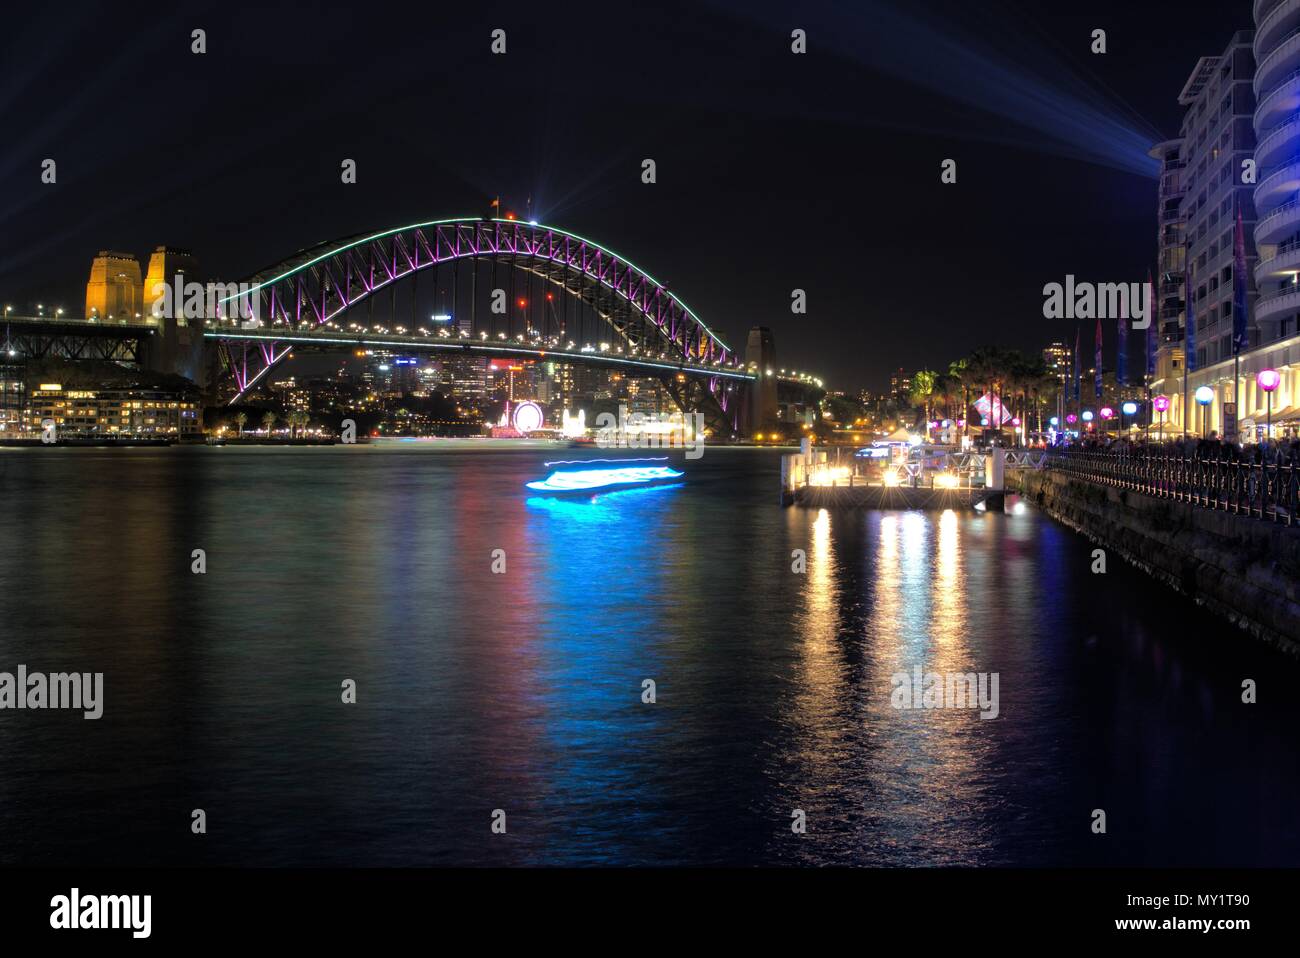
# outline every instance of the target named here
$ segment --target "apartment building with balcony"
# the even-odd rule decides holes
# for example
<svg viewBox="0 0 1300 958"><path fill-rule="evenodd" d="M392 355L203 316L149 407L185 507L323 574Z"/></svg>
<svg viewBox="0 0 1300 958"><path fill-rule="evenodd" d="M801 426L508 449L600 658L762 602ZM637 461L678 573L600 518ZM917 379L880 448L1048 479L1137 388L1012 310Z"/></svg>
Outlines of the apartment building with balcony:
<svg viewBox="0 0 1300 958"><path fill-rule="evenodd" d="M1258 100L1254 120L1258 144L1255 155L1259 179L1253 195L1259 215L1255 238L1261 253L1255 276L1261 294L1254 310L1263 342L1273 342L1298 333L1297 318L1300 314L1300 286L1296 280L1300 269L1300 3L1283 0L1259 0L1255 3L1256 31L1254 48L1258 61L1253 87Z"/></svg>
<svg viewBox="0 0 1300 958"><path fill-rule="evenodd" d="M1157 268L1155 296L1157 313L1153 320L1158 326L1158 344L1156 360L1156 376L1160 378L1181 376L1183 357L1183 324L1185 320L1185 283L1186 231L1181 208L1186 192L1184 173L1186 165L1182 158L1183 140L1173 139L1159 144L1149 154L1160 162L1157 214Z"/></svg>
<svg viewBox="0 0 1300 958"><path fill-rule="evenodd" d="M1226 411L1233 407L1238 422L1246 410L1240 382L1234 383L1233 322L1235 232L1239 213L1244 227L1249 349L1259 346L1265 336L1254 316L1257 226L1256 184L1248 174L1249 161L1256 160L1256 80L1254 31L1236 31L1221 55L1200 58L1178 98L1185 111L1180 137L1152 149L1162 163L1159 220L1161 343L1153 391L1170 397L1170 423L1182 424L1184 412L1184 362L1190 363L1186 381L1186 403L1202 384L1215 388L1215 400L1204 416L1194 408L1188 425L1224 433ZM1175 292L1179 262L1177 235L1183 235L1182 269L1191 271L1191 308L1182 303L1179 342L1170 317L1181 295ZM1195 324L1188 338L1186 324L1189 311ZM1183 357L1190 341L1194 355ZM1178 214L1170 209L1177 198Z"/></svg>

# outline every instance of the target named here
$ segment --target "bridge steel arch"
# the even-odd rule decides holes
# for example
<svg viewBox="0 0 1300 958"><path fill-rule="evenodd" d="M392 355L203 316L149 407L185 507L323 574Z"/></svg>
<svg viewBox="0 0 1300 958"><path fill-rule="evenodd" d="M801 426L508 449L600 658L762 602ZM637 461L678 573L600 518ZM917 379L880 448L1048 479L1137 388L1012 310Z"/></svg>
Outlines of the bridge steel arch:
<svg viewBox="0 0 1300 958"><path fill-rule="evenodd" d="M224 364L235 381L235 404L293 350L293 344L264 340L251 349L236 339L240 315L261 317L270 331L324 328L373 295L430 267L471 259L485 263L490 258L540 277L587 305L613 332L627 355L673 362L680 374L663 378L681 407L704 405L707 419L738 430L745 390L736 388L735 375L742 361L696 314L663 284L621 256L592 241L554 227L503 219L456 218L427 222L321 244L256 273L242 291L221 299L221 318L210 320L206 336L218 339ZM222 328L233 332L230 340L220 337Z"/></svg>

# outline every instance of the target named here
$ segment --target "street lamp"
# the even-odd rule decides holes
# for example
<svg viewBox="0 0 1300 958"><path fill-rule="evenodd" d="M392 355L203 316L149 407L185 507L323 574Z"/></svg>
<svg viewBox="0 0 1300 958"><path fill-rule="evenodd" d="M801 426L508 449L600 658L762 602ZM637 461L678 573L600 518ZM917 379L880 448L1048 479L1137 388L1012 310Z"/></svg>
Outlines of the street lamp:
<svg viewBox="0 0 1300 958"><path fill-rule="evenodd" d="M1208 406L1213 402L1214 396L1214 390L1207 385L1203 385L1196 390L1195 395L1196 402L1202 407L1202 434L1204 439L1207 424Z"/></svg>
<svg viewBox="0 0 1300 958"><path fill-rule="evenodd" d="M1267 415L1265 441L1271 440L1271 414L1272 394L1279 387L1281 375L1274 369L1266 369L1257 374L1257 385L1266 393L1267 401Z"/></svg>
<svg viewBox="0 0 1300 958"><path fill-rule="evenodd" d="M1170 407L1170 399L1164 395L1157 395L1153 401L1153 407L1156 411L1161 413L1160 430L1160 437L1163 441L1163 425L1165 421L1167 412Z"/></svg>
<svg viewBox="0 0 1300 958"><path fill-rule="evenodd" d="M1120 430L1122 434L1124 426L1124 421L1123 417L1126 415L1132 417L1137 413L1138 407L1136 403L1132 401L1127 401L1121 404Z"/></svg>

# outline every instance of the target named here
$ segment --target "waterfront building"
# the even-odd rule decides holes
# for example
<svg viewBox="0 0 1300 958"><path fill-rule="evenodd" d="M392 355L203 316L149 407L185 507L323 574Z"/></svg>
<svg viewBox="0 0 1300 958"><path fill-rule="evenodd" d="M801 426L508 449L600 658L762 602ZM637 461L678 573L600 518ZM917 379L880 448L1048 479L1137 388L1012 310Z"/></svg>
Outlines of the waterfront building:
<svg viewBox="0 0 1300 958"><path fill-rule="evenodd" d="M105 384L93 386L67 386L59 382L35 383L28 396L25 412L25 428L28 433L39 434L45 421L53 421L60 435L81 437L112 436L197 438L201 433L202 406L197 390L190 387L174 388L137 384Z"/></svg>
<svg viewBox="0 0 1300 958"><path fill-rule="evenodd" d="M1257 348L1275 340L1272 327L1256 322L1255 297L1256 240L1270 234L1257 229L1255 179L1248 171L1259 155L1256 146L1257 83L1255 32L1236 31L1221 55L1200 58L1178 98L1186 110L1179 139L1158 145L1152 153L1162 160L1160 224L1161 286L1158 296L1163 318L1174 305L1178 255L1169 251L1177 246L1177 232L1183 233L1183 269L1191 271L1192 302L1181 309L1182 342L1175 342L1165 317L1152 392L1170 398L1166 421L1171 429L1181 429L1185 417L1184 390L1191 410L1186 417L1189 431L1215 431L1223 436L1230 408L1239 424L1253 415L1253 398L1244 385L1254 365L1262 360ZM1233 314L1236 227L1239 216L1243 225L1247 292L1247 346L1241 355L1241 377L1234 385ZM1202 384L1214 389L1214 401L1203 411L1192 397ZM1168 214L1163 203L1179 198L1177 220ZM1189 311L1195 324L1190 339L1185 325ZM1190 340L1192 355L1180 356ZM1188 365L1185 388L1183 378L1183 363Z"/></svg>
<svg viewBox="0 0 1300 958"><path fill-rule="evenodd" d="M1157 274L1154 278L1155 286L1156 315L1151 318L1159 327L1154 378L1159 381L1181 378L1184 358L1183 343L1183 325L1185 321L1186 255L1186 225L1183 218L1183 201L1187 192L1185 174L1186 165L1182 156L1183 139L1176 138L1157 145L1149 153L1161 163L1157 207Z"/></svg>
<svg viewBox="0 0 1300 958"><path fill-rule="evenodd" d="M24 402L24 371L21 366L0 363L0 436L6 437L18 434L22 427L22 418Z"/></svg>

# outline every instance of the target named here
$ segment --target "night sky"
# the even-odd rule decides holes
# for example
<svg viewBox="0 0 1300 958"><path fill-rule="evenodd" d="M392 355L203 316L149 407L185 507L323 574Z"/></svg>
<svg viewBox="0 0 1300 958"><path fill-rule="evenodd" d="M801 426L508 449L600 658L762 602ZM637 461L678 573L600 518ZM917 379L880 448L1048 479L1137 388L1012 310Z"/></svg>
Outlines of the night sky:
<svg viewBox="0 0 1300 958"><path fill-rule="evenodd" d="M233 281L321 241L428 219L485 213L493 195L523 216L528 196L536 219L595 239L662 279L736 349L754 323L774 328L779 365L823 373L832 389L883 388L892 368L938 367L982 344L1036 351L1051 340L1073 338L1074 325L1042 319L1042 286L1070 274L1098 282L1143 281L1155 258L1155 169L1145 147L1179 130L1178 94L1198 57L1220 53L1234 30L1251 27L1249 0L1194 4L1093 0L1089 4L880 0L839 4L740 1L692 4L236 4L175 6L26 4L8 11L0 46L0 299L24 310L38 301L81 311L90 259L102 247L146 254L161 243L193 249L207 275ZM58 162L58 184L41 185L39 167L46 156ZM958 184L940 184L940 161L958 160ZM808 314L791 315L790 290L807 290ZM809 53L791 54L790 30L807 30ZM1094 27L1109 33L1105 56L1088 52ZM358 161L357 185L339 182L344 157ZM490 32L507 30L507 55L490 54ZM189 52L195 27L207 30L207 54ZM641 183L641 160L657 162L658 183Z"/></svg>

